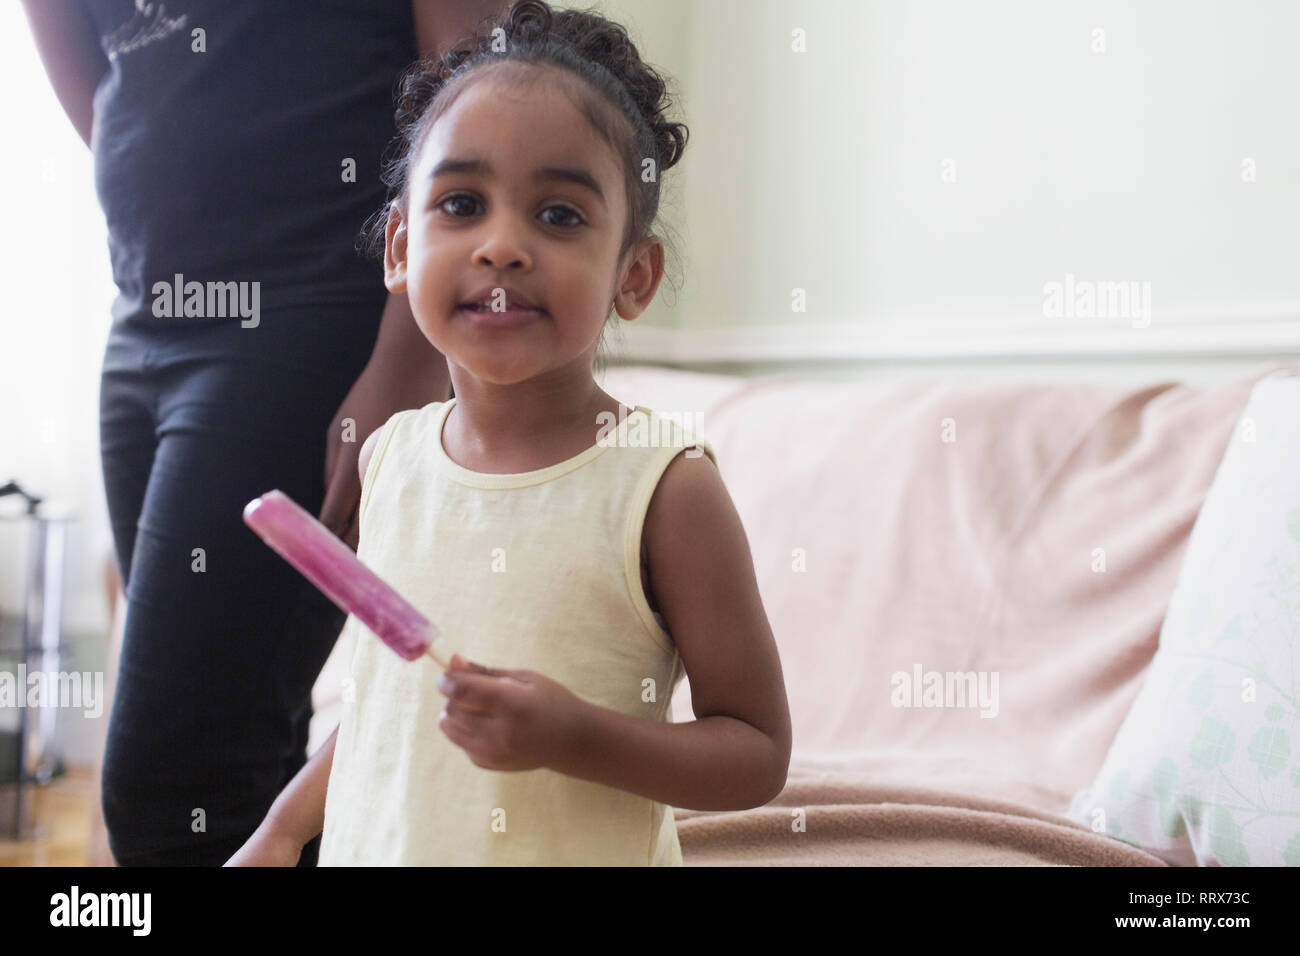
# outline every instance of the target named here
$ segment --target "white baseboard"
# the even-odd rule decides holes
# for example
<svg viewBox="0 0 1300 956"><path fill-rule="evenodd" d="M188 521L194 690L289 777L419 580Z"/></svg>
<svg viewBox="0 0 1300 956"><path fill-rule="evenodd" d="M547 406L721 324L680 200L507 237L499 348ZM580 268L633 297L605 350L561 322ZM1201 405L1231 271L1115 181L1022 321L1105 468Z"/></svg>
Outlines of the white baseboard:
<svg viewBox="0 0 1300 956"><path fill-rule="evenodd" d="M1300 356L1300 307L1282 309L1185 312L1152 318L1146 327L1136 327L1131 320L1025 318L1021 319L921 317L867 322L808 322L735 328L669 328L624 326L622 343L613 356L617 361L674 364L908 360L1027 358L1113 358L1256 357L1286 359Z"/></svg>

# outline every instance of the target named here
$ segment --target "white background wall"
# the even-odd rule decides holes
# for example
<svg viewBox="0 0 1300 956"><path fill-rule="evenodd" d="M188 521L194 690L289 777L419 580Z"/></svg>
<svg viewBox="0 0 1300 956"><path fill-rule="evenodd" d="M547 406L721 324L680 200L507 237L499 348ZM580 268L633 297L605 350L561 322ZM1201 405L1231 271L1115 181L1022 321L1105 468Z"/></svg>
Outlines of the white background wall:
<svg viewBox="0 0 1300 956"><path fill-rule="evenodd" d="M684 167L688 281L671 323L681 334L647 339L641 355L754 359L787 355L889 357L992 354L1127 355L1300 350L1300 76L1300 4L1278 0L1175 0L1056 2L1037 0L713 0L688 4L690 52L684 77L691 138ZM1071 273L1080 279L1151 283L1152 326L1044 317L1043 285ZM791 313L793 288L807 290L807 313ZM806 53L791 50L795 30L806 36ZM1245 160L1254 162L1255 182L1242 181ZM952 159L955 182L943 179L944 161Z"/></svg>
<svg viewBox="0 0 1300 956"><path fill-rule="evenodd" d="M0 72L7 90L0 102L0 126L5 132L0 161L0 264L4 302L0 325L0 484L12 478L71 511L77 518L70 526L65 619L71 630L104 626L105 603L100 578L101 560L111 549L98 455L98 403L99 369L107 334L113 290L103 220L94 190L92 156L65 116L45 76L20 4L0 3ZM27 548L26 524L0 519L0 611L20 614ZM19 509L15 499L2 499L0 505L5 515Z"/></svg>

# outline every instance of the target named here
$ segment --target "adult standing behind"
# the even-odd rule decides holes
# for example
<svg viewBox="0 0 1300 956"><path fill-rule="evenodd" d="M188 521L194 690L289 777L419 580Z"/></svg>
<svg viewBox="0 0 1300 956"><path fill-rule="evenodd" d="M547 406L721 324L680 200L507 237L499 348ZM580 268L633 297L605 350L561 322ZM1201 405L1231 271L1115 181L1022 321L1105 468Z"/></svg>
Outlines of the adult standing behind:
<svg viewBox="0 0 1300 956"><path fill-rule="evenodd" d="M101 373L101 455L109 515L127 603L117 686L107 734L101 793L110 846L119 865L221 865L252 835L277 795L305 763L313 685L346 617L241 524L243 505L273 487L301 502L321 502L321 519L355 548L359 446L392 413L449 397L447 362L420 333L404 297L387 294L380 266L353 251L357 230L386 197L379 176L381 154L395 132L393 95L397 76L418 56L435 56L503 4L487 0L23 0L38 47L59 101L94 155L96 187L106 218L117 298ZM306 846L299 865L315 865L317 840Z"/></svg>

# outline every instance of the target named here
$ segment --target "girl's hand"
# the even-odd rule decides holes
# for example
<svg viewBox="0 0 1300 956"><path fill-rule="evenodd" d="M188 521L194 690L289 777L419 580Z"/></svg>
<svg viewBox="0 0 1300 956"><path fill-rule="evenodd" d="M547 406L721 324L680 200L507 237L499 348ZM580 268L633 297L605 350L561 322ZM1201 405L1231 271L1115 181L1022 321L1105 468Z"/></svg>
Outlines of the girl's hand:
<svg viewBox="0 0 1300 956"><path fill-rule="evenodd" d="M453 653L450 667L439 680L439 687L449 700L438 724L445 734L466 752L474 764L485 769L512 771L550 767L560 762L580 738L589 705L555 681L531 670L490 668L468 662Z"/></svg>
<svg viewBox="0 0 1300 956"><path fill-rule="evenodd" d="M223 866L296 867L301 856L304 844L283 831L264 821L249 839Z"/></svg>

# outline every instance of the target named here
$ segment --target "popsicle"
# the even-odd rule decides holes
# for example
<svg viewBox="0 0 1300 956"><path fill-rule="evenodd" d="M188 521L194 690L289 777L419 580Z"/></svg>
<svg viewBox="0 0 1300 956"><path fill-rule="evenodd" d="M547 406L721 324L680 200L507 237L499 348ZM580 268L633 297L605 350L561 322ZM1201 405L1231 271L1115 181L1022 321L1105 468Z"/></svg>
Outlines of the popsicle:
<svg viewBox="0 0 1300 956"><path fill-rule="evenodd" d="M277 488L249 502L243 512L243 521L268 544L344 611L354 615L388 646L408 662L427 654L445 670L451 665L434 647L440 630L357 558L350 548L316 519Z"/></svg>

